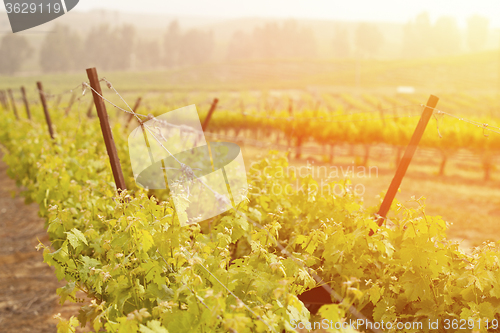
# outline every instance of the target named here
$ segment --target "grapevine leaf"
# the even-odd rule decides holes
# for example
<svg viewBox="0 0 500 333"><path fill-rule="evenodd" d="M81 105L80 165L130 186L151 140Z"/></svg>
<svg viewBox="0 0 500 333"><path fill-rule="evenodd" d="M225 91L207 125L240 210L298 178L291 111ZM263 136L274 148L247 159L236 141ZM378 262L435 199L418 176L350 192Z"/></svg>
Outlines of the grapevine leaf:
<svg viewBox="0 0 500 333"><path fill-rule="evenodd" d="M460 316L461 319L463 319L467 320L472 318L473 320L474 318L473 313L470 309L466 308L462 309Z"/></svg>
<svg viewBox="0 0 500 333"><path fill-rule="evenodd" d="M373 304L377 304L381 296L381 291L383 292L383 288L382 291L381 289L378 285L374 285L368 290L368 294L370 295L370 300Z"/></svg>
<svg viewBox="0 0 500 333"><path fill-rule="evenodd" d="M57 289L57 293L60 297L60 304L63 305L67 298L70 297L70 301L71 299L72 301L75 296L76 291L75 289L76 285L74 281L71 281L63 287Z"/></svg>
<svg viewBox="0 0 500 333"><path fill-rule="evenodd" d="M134 320L129 320L125 317L126 318L119 318L118 320L120 324L119 326L118 333L137 333L137 332L139 328L139 324Z"/></svg>
<svg viewBox="0 0 500 333"><path fill-rule="evenodd" d="M495 311L493 305L489 302L484 302L480 304L479 303L478 309L481 316L482 317L488 318L490 320L494 319L495 313Z"/></svg>
<svg viewBox="0 0 500 333"><path fill-rule="evenodd" d="M61 319L57 325L57 333L72 333L76 331L73 329L79 325L79 323L78 319L72 316L68 321Z"/></svg>
<svg viewBox="0 0 500 333"><path fill-rule="evenodd" d="M411 272L407 272L402 278L401 281L404 287L404 293L410 302L417 301L418 299L423 300L428 293L429 286L423 278L417 274Z"/></svg>
<svg viewBox="0 0 500 333"><path fill-rule="evenodd" d="M162 327L161 322L160 322L156 320L152 320L147 323L147 327L141 324L140 327L139 331L142 333L168 333L168 331L166 328Z"/></svg>
<svg viewBox="0 0 500 333"><path fill-rule="evenodd" d="M65 232L67 236L67 238L72 247L75 249L83 243L83 244L88 245L87 241L84 235L78 230L74 228L69 232Z"/></svg>
<svg viewBox="0 0 500 333"><path fill-rule="evenodd" d="M154 243L154 240L150 233L144 230L142 232L142 238L141 236L143 250L146 252L153 247Z"/></svg>
<svg viewBox="0 0 500 333"><path fill-rule="evenodd" d="M342 308L341 308L339 304L326 304L321 307L318 312L321 316L323 318L328 319L334 322L338 322L344 316L344 312Z"/></svg>
<svg viewBox="0 0 500 333"><path fill-rule="evenodd" d="M86 238L84 234L79 230L75 228L74 227L71 231L78 239L86 245L88 246L88 243Z"/></svg>

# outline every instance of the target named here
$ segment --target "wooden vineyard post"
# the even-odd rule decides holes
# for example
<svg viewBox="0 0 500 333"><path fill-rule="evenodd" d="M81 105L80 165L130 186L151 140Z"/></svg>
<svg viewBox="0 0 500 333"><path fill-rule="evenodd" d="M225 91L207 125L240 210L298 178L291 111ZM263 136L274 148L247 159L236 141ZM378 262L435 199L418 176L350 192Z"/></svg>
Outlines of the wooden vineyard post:
<svg viewBox="0 0 500 333"><path fill-rule="evenodd" d="M8 89L8 92L10 99L11 104L15 115L18 120L20 119L18 114L17 109L13 95L12 90L10 89Z"/></svg>
<svg viewBox="0 0 500 333"><path fill-rule="evenodd" d="M71 109L75 101L75 93L73 93L70 99L70 101L65 111L65 116L68 116L69 112Z"/></svg>
<svg viewBox="0 0 500 333"><path fill-rule="evenodd" d="M45 95L43 89L42 83L41 82L37 82L37 88L38 88L41 101L43 107L46 120L51 138L54 139L54 135L53 131L52 124L49 112L47 106Z"/></svg>
<svg viewBox="0 0 500 333"><path fill-rule="evenodd" d="M133 113L130 114L126 124L125 128L128 128L129 126L129 125L134 117L134 112L135 114L140 106L142 99L140 96L136 101L136 102L132 110L133 110Z"/></svg>
<svg viewBox="0 0 500 333"><path fill-rule="evenodd" d="M21 89L21 91L25 108L27 115L28 119L31 119L31 116L29 104L27 99L26 92L24 86L22 86Z"/></svg>
<svg viewBox="0 0 500 333"><path fill-rule="evenodd" d="M119 191L126 189L125 183L121 166L116 147L109 122L109 119L104 101L102 97L102 92L96 68L87 68L87 73L90 83L95 104L100 122L102 132L110 162L115 182L116 185Z"/></svg>
<svg viewBox="0 0 500 333"><path fill-rule="evenodd" d="M8 110L8 104L6 99L6 95L4 90L1 90L0 93L0 103L1 103L4 110Z"/></svg>
<svg viewBox="0 0 500 333"><path fill-rule="evenodd" d="M431 95L423 112L419 122L400 162L395 175L391 183L379 210L378 213L379 218L377 223L380 227L385 219L397 192L405 175L424 132L427 125L439 100L439 98L433 95ZM370 236L375 233L372 229L369 234Z"/></svg>
<svg viewBox="0 0 500 333"><path fill-rule="evenodd" d="M205 131L206 130L208 126L212 116L215 111L216 108L218 103L218 99L216 98L214 98L213 102L209 111L206 118L205 119L202 126L203 131Z"/></svg>

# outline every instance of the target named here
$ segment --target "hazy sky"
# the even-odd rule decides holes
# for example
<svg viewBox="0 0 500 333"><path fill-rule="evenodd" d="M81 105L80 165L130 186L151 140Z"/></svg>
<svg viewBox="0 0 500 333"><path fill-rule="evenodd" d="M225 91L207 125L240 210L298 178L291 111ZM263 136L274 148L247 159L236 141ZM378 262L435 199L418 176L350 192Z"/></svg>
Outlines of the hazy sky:
<svg viewBox="0 0 500 333"><path fill-rule="evenodd" d="M186 16L237 17L281 17L359 20L406 22L422 11L428 11L432 19L444 15L456 17L459 25L465 26L467 17L478 14L488 17L492 27L500 27L500 0L494 0L347 0L342 1L334 0L250 0L246 1L238 0L134 0L81 0L76 9L81 10L89 10L99 8L135 12L172 14Z"/></svg>

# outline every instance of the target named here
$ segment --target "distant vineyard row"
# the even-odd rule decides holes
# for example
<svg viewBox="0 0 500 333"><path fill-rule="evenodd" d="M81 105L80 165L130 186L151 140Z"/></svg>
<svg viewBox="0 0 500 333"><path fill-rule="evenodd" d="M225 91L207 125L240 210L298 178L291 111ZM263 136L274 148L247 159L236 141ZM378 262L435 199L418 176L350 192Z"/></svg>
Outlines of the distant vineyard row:
<svg viewBox="0 0 500 333"><path fill-rule="evenodd" d="M236 93L222 92L216 95L220 102L210 122L208 132L216 132L239 139L256 138L279 144L285 142L290 147L296 147L296 156L301 157L301 147L308 142L330 147L325 157L333 163L335 146L350 145L360 145L364 147L365 152L361 163L366 165L369 160L371 147L380 144L386 144L396 147L395 162L399 161L402 151L401 147L407 144L414 130L427 96L406 94L391 95L363 94L358 96L350 94L310 93L296 91L266 92L244 91ZM419 146L436 149L441 157L439 174L444 174L447 161L459 150L467 150L476 156L484 171L484 178L489 179L491 175L493 157L500 153L500 135L447 116L436 111ZM496 95L457 94L441 95L438 109L457 116L470 118L490 129L499 125L500 101ZM143 99L139 113L151 113L157 115L191 104L196 104L202 116L211 103L211 94L199 93L178 93L154 94ZM64 109L68 106L66 99L70 98L74 102L76 91L71 98L69 94L56 96L48 95L51 110ZM74 103L72 112L82 113L90 102L89 113L94 102L87 100L87 94Z"/></svg>
<svg viewBox="0 0 500 333"><path fill-rule="evenodd" d="M319 104L314 108L296 112L289 110L282 110L234 112L223 108L215 113L210 124L209 131L244 138L250 137L262 140L275 140L276 144L285 139L291 147L295 147L297 157L301 157L301 146L310 141L322 146L330 146L329 161L333 162L333 147L345 145L362 145L365 149L363 164L367 165L372 145L386 144L398 147L404 146L409 142L423 109L412 97L413 106L384 109L382 102L388 100L365 95L363 100L358 100L344 94L343 101L349 101L351 112L341 107L336 110L327 110ZM491 118L493 111L481 117L471 117L482 127L478 127L435 111L432 119L419 146L436 149L441 154L440 174L444 173L447 160L462 148L477 156L478 160L483 166L485 180L490 178L493 157L500 153L500 134L494 126L498 126L497 118ZM443 101L437 108L461 115L467 104L474 105L473 99L464 98L454 103ZM402 150L398 148L395 161L399 160ZM494 110L492 106L485 104L483 110ZM493 128L494 132L488 130Z"/></svg>

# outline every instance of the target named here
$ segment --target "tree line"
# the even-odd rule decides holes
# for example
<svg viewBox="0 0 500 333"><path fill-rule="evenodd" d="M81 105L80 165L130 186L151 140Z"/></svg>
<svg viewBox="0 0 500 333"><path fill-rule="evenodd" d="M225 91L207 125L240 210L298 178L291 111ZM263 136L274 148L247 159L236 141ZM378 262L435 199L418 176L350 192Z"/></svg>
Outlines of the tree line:
<svg viewBox="0 0 500 333"><path fill-rule="evenodd" d="M133 25L114 26L103 25L92 28L84 36L64 25L55 25L52 31L45 36L38 50L38 64L43 72L59 72L77 70L83 67L96 66L105 70L115 70L173 68L206 63L212 61L217 42L212 31L198 29L182 30L178 22L173 20L163 34L145 37L139 34ZM457 54L465 49L472 51L478 51L484 48L489 32L489 20L483 17L473 15L468 21L465 36L460 30L455 20L449 17L440 17L432 25L428 13L422 13L404 26L401 53L401 57L422 57ZM318 57L318 46L313 30L302 26L295 21L290 20L280 24L271 22L255 27L250 31L236 30L226 47L224 59L231 60L264 59L288 59L292 58L311 59ZM337 58L362 58L376 57L386 41L383 32L377 24L367 23L360 23L350 29L338 24L334 30L330 47L333 51L330 56ZM0 42L0 74L12 75L19 71L23 65L35 52L25 37L15 34L6 34Z"/></svg>
<svg viewBox="0 0 500 333"><path fill-rule="evenodd" d="M476 15L469 17L465 34L462 34L455 19L451 17L439 17L433 25L428 14L424 12L420 14L412 21L405 25L402 49L402 57L422 57L459 54L458 53L464 50L472 52L481 51L485 46L489 33L489 20L484 17Z"/></svg>
<svg viewBox="0 0 500 333"><path fill-rule="evenodd" d="M488 19L484 17L475 15L468 18L465 34L461 32L455 19L447 16L439 17L432 25L428 12L423 12L404 26L401 47L401 58L415 58L454 55L464 51L475 52L483 50L486 44L490 29ZM385 42L383 34L376 24L360 23L351 35L347 29L340 27L336 29L333 42L334 48L334 56L339 58L360 57L374 57Z"/></svg>
<svg viewBox="0 0 500 333"><path fill-rule="evenodd" d="M97 66L103 70L113 71L128 70L132 68L149 69L161 67L170 67L192 65L206 62L210 60L214 44L212 33L194 29L182 32L177 21L171 23L160 42L154 38L150 40L138 36L136 29L133 25L126 25L115 27L104 25L92 28L87 34L83 36L64 25L56 25L51 32L47 33L39 48L38 61L42 72L61 72L77 70L83 67ZM10 75L15 74L29 57L33 55L33 50L24 36L13 34L6 34L0 42L0 73Z"/></svg>

